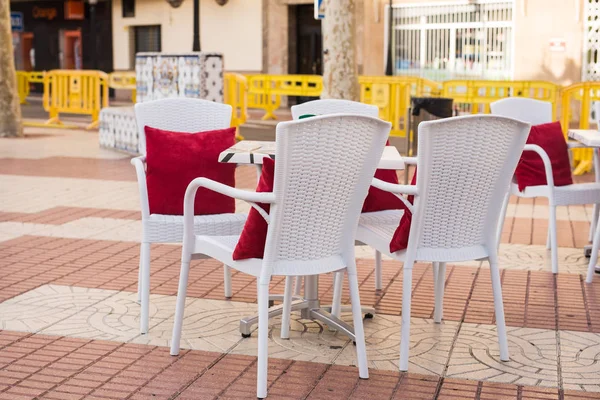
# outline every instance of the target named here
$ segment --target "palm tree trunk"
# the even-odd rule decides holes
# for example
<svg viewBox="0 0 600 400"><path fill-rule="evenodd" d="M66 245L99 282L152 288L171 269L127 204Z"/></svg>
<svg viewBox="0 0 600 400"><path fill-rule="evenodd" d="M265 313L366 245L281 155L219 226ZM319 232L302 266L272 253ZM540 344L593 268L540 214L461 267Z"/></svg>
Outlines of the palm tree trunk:
<svg viewBox="0 0 600 400"><path fill-rule="evenodd" d="M12 41L9 0L0 0L0 137L16 137L23 136L21 117L20 103L18 93Z"/></svg>
<svg viewBox="0 0 600 400"><path fill-rule="evenodd" d="M323 41L324 55L323 90L321 98L329 98L359 101L359 88L355 48L355 0L325 0L325 18L323 22Z"/></svg>

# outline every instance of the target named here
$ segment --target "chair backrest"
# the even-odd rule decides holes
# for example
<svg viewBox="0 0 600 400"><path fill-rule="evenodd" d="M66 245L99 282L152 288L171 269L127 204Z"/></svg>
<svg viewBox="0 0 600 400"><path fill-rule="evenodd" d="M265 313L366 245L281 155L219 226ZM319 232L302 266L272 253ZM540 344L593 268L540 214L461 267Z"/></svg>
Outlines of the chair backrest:
<svg viewBox="0 0 600 400"><path fill-rule="evenodd" d="M491 112L492 114L516 119L533 125L548 123L552 122L552 103L529 98L513 97L498 100L490 105Z"/></svg>
<svg viewBox="0 0 600 400"><path fill-rule="evenodd" d="M379 115L379 110L377 106L362 103L348 100L334 99L320 99L293 106L291 107L292 117L296 121L299 117L306 114L323 115L340 113L362 115L376 117Z"/></svg>
<svg viewBox="0 0 600 400"><path fill-rule="evenodd" d="M207 100L190 98L167 98L135 104L135 113L139 138L139 148L141 154L146 155L144 126L148 126L159 129L180 132L194 133L203 131L227 128L231 126L232 109L230 105L212 102Z"/></svg>
<svg viewBox="0 0 600 400"><path fill-rule="evenodd" d="M335 114L279 123L276 129L276 157L274 182L275 204L271 206L270 219L263 263L276 274L308 275L336 270L354 261L354 240L361 209L390 131L391 124L374 117L344 114Z"/></svg>
<svg viewBox="0 0 600 400"><path fill-rule="evenodd" d="M520 121L504 117L488 115L475 115L422 122L419 126L419 154L417 164L417 187L419 194L415 199L415 205L408 247L417 251L414 259L425 261L464 261L487 257L490 251L496 251L496 231L506 190L513 175L527 139L531 125Z"/></svg>

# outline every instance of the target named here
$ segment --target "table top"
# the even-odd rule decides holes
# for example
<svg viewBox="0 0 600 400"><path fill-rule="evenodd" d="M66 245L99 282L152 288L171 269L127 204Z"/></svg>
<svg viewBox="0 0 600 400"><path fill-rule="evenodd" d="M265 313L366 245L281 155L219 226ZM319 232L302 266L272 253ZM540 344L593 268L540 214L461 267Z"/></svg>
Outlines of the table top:
<svg viewBox="0 0 600 400"><path fill-rule="evenodd" d="M275 158L275 152L276 146L275 142L267 141L253 141L243 140L223 152L219 156L219 162L242 164L262 164L262 159L265 157ZM386 146L379 164L377 168L382 169L403 170L405 167L402 157L394 146Z"/></svg>
<svg viewBox="0 0 600 400"><path fill-rule="evenodd" d="M586 130L578 129L570 129L568 132L568 136L573 139L578 141L583 144L590 147L600 147L600 131L593 129Z"/></svg>

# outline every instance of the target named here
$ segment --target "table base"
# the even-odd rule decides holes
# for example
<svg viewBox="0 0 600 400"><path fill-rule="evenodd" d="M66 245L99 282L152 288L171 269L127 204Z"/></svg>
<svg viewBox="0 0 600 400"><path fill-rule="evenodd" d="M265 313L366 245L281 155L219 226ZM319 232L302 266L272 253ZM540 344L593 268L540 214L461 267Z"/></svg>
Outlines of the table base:
<svg viewBox="0 0 600 400"><path fill-rule="evenodd" d="M330 330L336 330L343 333L354 341L355 338L352 326L331 314L331 305L327 306L321 306L318 297L318 276L306 276L304 282L304 298L295 297L291 305L291 311L301 311L301 317L304 319L319 321L327 325ZM250 337L252 326L258 323L258 316L252 316L240 319L240 332L243 337ZM268 314L270 319L282 314L283 310L282 304L275 307L271 307ZM364 307L360 309L365 313L365 318L372 318L375 310L369 307ZM270 301L277 300L283 301L283 295L273 295L268 297ZM341 311L346 311L351 308L348 306L344 306Z"/></svg>

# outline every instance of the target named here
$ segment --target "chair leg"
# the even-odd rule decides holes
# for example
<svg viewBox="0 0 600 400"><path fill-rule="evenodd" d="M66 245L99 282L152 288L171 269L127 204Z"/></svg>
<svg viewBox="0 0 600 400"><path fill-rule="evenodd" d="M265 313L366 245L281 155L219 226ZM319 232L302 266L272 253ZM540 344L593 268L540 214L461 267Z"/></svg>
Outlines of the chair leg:
<svg viewBox="0 0 600 400"><path fill-rule="evenodd" d="M231 275L231 268L223 263L224 273L224 297L227 298L231 298L232 296Z"/></svg>
<svg viewBox="0 0 600 400"><path fill-rule="evenodd" d="M598 223L599 211L599 205L594 203L593 208L593 212L589 233L589 241L591 242L593 241L595 232L598 227Z"/></svg>
<svg viewBox="0 0 600 400"><path fill-rule="evenodd" d="M407 260L404 265L403 270L403 286L402 305L401 328L400 357L399 366L399 371L408 371L409 352L410 344L410 320L411 308L412 286L412 269L414 262L413 260Z"/></svg>
<svg viewBox="0 0 600 400"><path fill-rule="evenodd" d="M382 259L381 254L379 251L375 251L375 289L377 290L381 290L382 288Z"/></svg>
<svg viewBox="0 0 600 400"><path fill-rule="evenodd" d="M140 249L140 261L138 269L138 278L137 297L137 301L140 305L141 303L141 291L142 271L142 249Z"/></svg>
<svg viewBox="0 0 600 400"><path fill-rule="evenodd" d="M435 284L435 298L434 321L436 323L441 323L443 316L443 302L445 281L446 263L442 262L439 267Z"/></svg>
<svg viewBox="0 0 600 400"><path fill-rule="evenodd" d="M150 243L140 242L140 256L138 274L138 280L137 299L138 303L141 303L142 295L142 272L144 269L144 263L146 259L149 261ZM147 255L144 253L148 253Z"/></svg>
<svg viewBox="0 0 600 400"><path fill-rule="evenodd" d="M368 379L369 377L367 357L363 323L362 314L359 291L358 280L356 273L349 272L348 276L353 318L354 330L357 356L357 360L359 372L359 377L363 379Z"/></svg>
<svg viewBox="0 0 600 400"><path fill-rule="evenodd" d="M339 318L341 311L341 302L343 287L344 271L339 271L334 273L334 280L333 285L334 287L332 303L332 309L331 314Z"/></svg>
<svg viewBox="0 0 600 400"><path fill-rule="evenodd" d="M303 277L301 276L296 276L295 278L294 295L299 296L301 292L302 281Z"/></svg>
<svg viewBox="0 0 600 400"><path fill-rule="evenodd" d="M551 229L549 225L547 235L547 239L546 246L547 250L550 250L552 248L551 239Z"/></svg>
<svg viewBox="0 0 600 400"><path fill-rule="evenodd" d="M180 343L186 298L190 261L184 262L182 260L176 304L176 308L171 344L170 355L178 355L180 350Z"/></svg>
<svg viewBox="0 0 600 400"><path fill-rule="evenodd" d="M549 228L550 232L551 256L552 272L556 274L558 271L558 255L557 232L556 209L556 206L550 206L550 223Z"/></svg>
<svg viewBox="0 0 600 400"><path fill-rule="evenodd" d="M598 247L600 244L600 223L596 223L596 229L594 235L591 255L589 263L587 275L586 279L586 283L592 283L593 277L598 256Z"/></svg>
<svg viewBox="0 0 600 400"><path fill-rule="evenodd" d="M140 334L147 334L149 326L149 309L150 275L150 243L141 243L140 268L138 287L140 301L141 305L140 326Z"/></svg>
<svg viewBox="0 0 600 400"><path fill-rule="evenodd" d="M268 313L269 309L268 305L269 301L269 284L259 284L258 312L258 354L257 377L257 398L265 398L267 395L267 383L268 361Z"/></svg>
<svg viewBox="0 0 600 400"><path fill-rule="evenodd" d="M432 262L432 270L433 276L434 288L435 290L438 275L439 267L440 262Z"/></svg>
<svg viewBox="0 0 600 400"><path fill-rule="evenodd" d="M506 329L502 293L499 270L497 255L493 254L489 256L491 278L494 302L495 313L499 346L500 354L500 359L503 361L509 361L509 354Z"/></svg>
<svg viewBox="0 0 600 400"><path fill-rule="evenodd" d="M281 331L280 335L281 339L289 339L290 323L291 312L292 294L292 288L294 281L294 276L286 276L285 280L285 284L283 306L281 327Z"/></svg>

